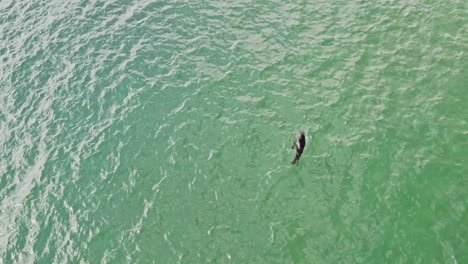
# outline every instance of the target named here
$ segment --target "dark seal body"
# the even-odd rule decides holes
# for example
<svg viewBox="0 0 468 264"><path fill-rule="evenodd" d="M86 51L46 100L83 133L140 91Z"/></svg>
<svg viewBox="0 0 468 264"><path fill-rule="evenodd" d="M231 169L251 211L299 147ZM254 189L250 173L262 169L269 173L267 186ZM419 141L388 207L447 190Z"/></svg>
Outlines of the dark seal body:
<svg viewBox="0 0 468 264"><path fill-rule="evenodd" d="M296 142L293 143L292 148L292 149L296 149L296 155L294 159L291 163L292 164L296 164L297 167L298 163L298 162L304 150L306 142L305 137L305 135L303 131L301 131L298 135L296 139Z"/></svg>

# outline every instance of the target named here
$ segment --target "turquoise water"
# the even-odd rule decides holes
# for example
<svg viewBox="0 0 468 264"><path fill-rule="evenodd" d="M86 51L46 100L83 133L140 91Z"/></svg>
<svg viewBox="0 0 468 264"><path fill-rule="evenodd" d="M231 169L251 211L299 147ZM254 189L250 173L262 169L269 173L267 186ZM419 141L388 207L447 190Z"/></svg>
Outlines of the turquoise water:
<svg viewBox="0 0 468 264"><path fill-rule="evenodd" d="M0 263L452 263L468 263L468 56L468 1L457 1L167 1L16 1L2 0L0 10ZM299 129L306 131L307 145L298 166L290 166L295 153L290 148Z"/></svg>

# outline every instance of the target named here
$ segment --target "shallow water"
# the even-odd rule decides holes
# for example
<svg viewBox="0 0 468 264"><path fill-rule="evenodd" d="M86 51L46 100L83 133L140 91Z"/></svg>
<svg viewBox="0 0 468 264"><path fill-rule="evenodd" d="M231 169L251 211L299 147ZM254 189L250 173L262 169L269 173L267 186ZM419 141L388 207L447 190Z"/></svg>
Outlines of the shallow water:
<svg viewBox="0 0 468 264"><path fill-rule="evenodd" d="M468 169L468 59L468 1L456 1L182 1L3 1L0 7L0 263L468 263L467 173ZM289 165L294 156L290 147L298 130L305 130L308 144L297 167Z"/></svg>

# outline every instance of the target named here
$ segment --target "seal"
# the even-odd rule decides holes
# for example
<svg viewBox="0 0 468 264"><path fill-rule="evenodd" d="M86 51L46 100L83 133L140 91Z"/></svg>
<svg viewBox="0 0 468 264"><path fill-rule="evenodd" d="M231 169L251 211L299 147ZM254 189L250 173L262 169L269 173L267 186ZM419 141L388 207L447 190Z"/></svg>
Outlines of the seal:
<svg viewBox="0 0 468 264"><path fill-rule="evenodd" d="M296 149L296 155L294 159L291 163L292 164L296 164L297 167L298 163L298 162L304 150L306 142L305 137L305 133L302 131L301 130L297 136L296 141L293 143L292 148L292 149Z"/></svg>

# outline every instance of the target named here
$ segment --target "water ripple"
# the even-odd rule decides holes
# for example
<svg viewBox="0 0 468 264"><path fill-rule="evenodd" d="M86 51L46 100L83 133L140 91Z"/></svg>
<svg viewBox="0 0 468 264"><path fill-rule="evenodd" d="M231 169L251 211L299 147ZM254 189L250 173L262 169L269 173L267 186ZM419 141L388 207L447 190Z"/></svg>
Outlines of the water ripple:
<svg viewBox="0 0 468 264"><path fill-rule="evenodd" d="M93 263L128 262L195 263L216 262L299 263L464 262L467 229L461 224L466 214L465 161L467 145L466 76L466 4L459 0L448 3L387 1L367 2L216 1L148 1L137 2L97 1L0 1L0 202L0 263ZM308 144L298 167L291 168L291 141L298 130L306 131Z"/></svg>

